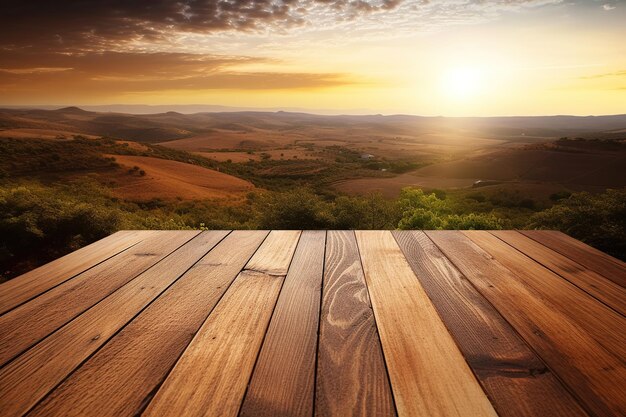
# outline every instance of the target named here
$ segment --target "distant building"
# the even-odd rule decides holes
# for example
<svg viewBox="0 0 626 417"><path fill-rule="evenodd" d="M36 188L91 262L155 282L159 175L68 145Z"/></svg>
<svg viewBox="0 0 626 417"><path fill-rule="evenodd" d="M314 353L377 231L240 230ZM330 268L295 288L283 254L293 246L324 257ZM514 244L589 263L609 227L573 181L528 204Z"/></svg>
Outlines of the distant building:
<svg viewBox="0 0 626 417"><path fill-rule="evenodd" d="M370 160L374 158L374 155L365 153L360 155L361 159L366 160Z"/></svg>
<svg viewBox="0 0 626 417"><path fill-rule="evenodd" d="M501 184L502 182L503 181L489 180L478 180L473 183L472 188L476 188L493 185Z"/></svg>

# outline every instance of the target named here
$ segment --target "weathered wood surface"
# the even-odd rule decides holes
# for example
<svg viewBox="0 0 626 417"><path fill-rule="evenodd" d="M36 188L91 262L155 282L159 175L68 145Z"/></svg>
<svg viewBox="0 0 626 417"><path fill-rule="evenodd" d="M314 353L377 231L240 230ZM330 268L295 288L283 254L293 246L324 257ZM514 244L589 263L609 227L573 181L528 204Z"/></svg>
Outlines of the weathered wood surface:
<svg viewBox="0 0 626 417"><path fill-rule="evenodd" d="M176 251L173 256L168 257L127 284L42 341L0 370L0 396L16 409L6 408L3 413L4 417L19 415L33 406L79 365L146 306L203 256L225 236L227 232L204 232Z"/></svg>
<svg viewBox="0 0 626 417"><path fill-rule="evenodd" d="M300 232L272 232L264 243L239 275L198 332L144 413L145 416L185 415L190 416L236 416L251 372L277 298L299 237Z"/></svg>
<svg viewBox="0 0 626 417"><path fill-rule="evenodd" d="M165 235L154 234L118 256L112 257L54 288L29 302L10 311L0 317L0 365L4 365L11 359L68 322L137 276L157 263L198 234L195 230L184 232L164 232Z"/></svg>
<svg viewBox="0 0 626 417"><path fill-rule="evenodd" d="M0 286L0 415L5 416L309 416L496 416L626 416L626 326L624 316L626 271L624 263L557 232L545 231L356 231L127 231L117 233Z"/></svg>
<svg viewBox="0 0 626 417"><path fill-rule="evenodd" d="M515 231L495 231L491 233L546 268L552 271L595 298L599 300L622 315L626 315L626 288L621 286L597 273L584 267L577 262L544 246L537 242Z"/></svg>
<svg viewBox="0 0 626 417"><path fill-rule="evenodd" d="M357 241L362 257L364 271L379 329L382 345L386 359L395 400L399 415L456 416L496 416L494 409L481 388L464 358L411 269L390 231L357 231Z"/></svg>
<svg viewBox="0 0 626 417"><path fill-rule="evenodd" d="M9 281L0 286L0 315L64 282L76 275L124 251L156 232L150 231L121 231L85 247Z"/></svg>
<svg viewBox="0 0 626 417"><path fill-rule="evenodd" d="M84 416L97 409L99 416L134 416L140 413L176 362L200 327L241 270L267 236L267 232L234 231L204 257L152 304L142 312L126 327L68 378L31 414L33 415Z"/></svg>
<svg viewBox="0 0 626 417"><path fill-rule="evenodd" d="M626 327L626 318L596 300L591 296L533 260L519 251L511 250L509 245L492 234L480 231L465 231L465 235L491 255L501 264L515 274L516 279L534 292L542 299L547 300L551 309L567 317L574 323L595 339L609 351L620 357L626 357L626 335L623 331Z"/></svg>
<svg viewBox="0 0 626 417"><path fill-rule="evenodd" d="M551 416L582 416L587 415L533 350L528 347L515 330L457 269L422 231L396 231L394 235L402 248L408 261L478 379L491 399L500 416L544 416L549 409Z"/></svg>
<svg viewBox="0 0 626 417"><path fill-rule="evenodd" d="M308 416L312 414L317 340L325 242L325 231L304 231L302 235L269 325L240 413L244 416L295 416Z"/></svg>
<svg viewBox="0 0 626 417"><path fill-rule="evenodd" d="M579 241L559 231L544 231L530 230L520 232L547 247L576 261L590 270L598 273L621 286L626 288L626 263L625 263Z"/></svg>
<svg viewBox="0 0 626 417"><path fill-rule="evenodd" d="M322 306L320 324L315 412L316 416L395 416L395 409L379 338L364 276L354 232L350 231L329 231L327 237Z"/></svg>
<svg viewBox="0 0 626 417"><path fill-rule="evenodd" d="M487 232L476 232L475 237L495 238L489 245L483 241L480 248L460 231L425 232L440 249L464 275L516 330L568 387L571 391L594 416L623 416L626 412L626 371L623 358L606 349L565 312L554 307L553 301L526 285L529 275L518 276L488 253L504 243ZM508 256L515 256L513 251Z"/></svg>

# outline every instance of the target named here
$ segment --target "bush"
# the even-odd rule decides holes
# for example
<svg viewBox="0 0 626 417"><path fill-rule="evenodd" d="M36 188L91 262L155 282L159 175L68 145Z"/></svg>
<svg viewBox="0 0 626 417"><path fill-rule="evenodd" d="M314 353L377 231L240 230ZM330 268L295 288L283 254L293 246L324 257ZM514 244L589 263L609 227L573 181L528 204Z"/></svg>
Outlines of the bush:
<svg viewBox="0 0 626 417"><path fill-rule="evenodd" d="M402 212L402 217L398 225L399 229L502 229L505 225L505 221L490 213L466 213L460 214L454 212L447 200L439 198L435 193L426 194L420 189L406 188L402 190L399 201Z"/></svg>
<svg viewBox="0 0 626 417"><path fill-rule="evenodd" d="M385 199L379 194L372 194L364 198L362 197L351 197L341 196L335 199L332 205L331 212L333 219L333 228L338 229L395 229L399 220L399 212L397 202Z"/></svg>
<svg viewBox="0 0 626 417"><path fill-rule="evenodd" d="M626 259L626 189L619 190L608 190L602 194L594 195L585 192L573 194L568 198L562 200L550 208L532 216L529 226L533 228L548 229L556 229L621 259Z"/></svg>
<svg viewBox="0 0 626 417"><path fill-rule="evenodd" d="M95 185L72 185L61 188L50 188L35 184L23 184L0 188L0 233L3 237L0 247L0 264L10 266L30 255L36 254L36 258L39 262L49 260L76 249L112 233L120 228L121 218L119 211L103 202L99 197L100 192ZM83 199L79 197L91 194L77 189L82 187L91 188L93 199Z"/></svg>
<svg viewBox="0 0 626 417"><path fill-rule="evenodd" d="M264 229L319 229L328 228L332 223L328 207L320 197L316 195L308 189L297 189L280 193L265 193L258 196L254 202L255 210L258 215L257 222L258 227Z"/></svg>

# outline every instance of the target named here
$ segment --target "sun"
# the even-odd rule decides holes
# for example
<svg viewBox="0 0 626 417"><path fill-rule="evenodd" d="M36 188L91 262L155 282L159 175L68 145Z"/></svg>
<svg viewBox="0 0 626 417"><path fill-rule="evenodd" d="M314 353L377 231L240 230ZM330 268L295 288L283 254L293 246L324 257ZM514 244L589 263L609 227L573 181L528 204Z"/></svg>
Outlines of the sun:
<svg viewBox="0 0 626 417"><path fill-rule="evenodd" d="M466 67L460 67L456 68L452 68L444 72L442 77L441 84L442 89L446 96L455 100L465 100L473 97L480 93L484 87L484 80L482 72L478 68Z"/></svg>

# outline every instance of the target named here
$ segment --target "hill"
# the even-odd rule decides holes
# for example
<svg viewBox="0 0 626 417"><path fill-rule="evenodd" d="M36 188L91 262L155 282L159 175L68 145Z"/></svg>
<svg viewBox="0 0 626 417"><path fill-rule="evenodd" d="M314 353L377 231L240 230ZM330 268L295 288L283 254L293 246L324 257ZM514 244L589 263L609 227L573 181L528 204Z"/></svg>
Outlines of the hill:
<svg viewBox="0 0 626 417"><path fill-rule="evenodd" d="M555 190L563 189L597 191L608 187L617 188L626 186L626 144L620 141L574 140L562 139L554 142L528 145L521 147L498 149L465 158L436 163L392 178L364 178L338 182L335 186L339 191L355 194L364 194L374 192L380 192L389 197L396 197L402 188L410 186L428 188L467 188L479 180L488 186L492 185L501 188L510 188L511 183L527 184L531 188L536 188L536 184L542 184L542 188L551 187Z"/></svg>
<svg viewBox="0 0 626 417"><path fill-rule="evenodd" d="M0 275L11 276L120 229L149 229L328 228L332 229L413 227L420 228L502 228L548 227L563 230L608 252L623 256L623 191L603 191L608 187L623 187L626 176L624 141L626 122L623 115L597 118L530 118L453 119L406 116L326 116L281 112L204 113L189 115L173 112L145 115L94 112L72 107L55 110L0 110L0 230L7 239L0 244ZM602 226L599 230L579 230L580 219L594 216ZM590 190L595 194L572 194L576 190ZM478 189L472 187L474 180L485 180ZM562 136L584 139L557 139Z"/></svg>
<svg viewBox="0 0 626 417"><path fill-rule="evenodd" d="M113 188L114 195L131 200L170 199L196 200L211 199L228 199L231 203L242 198L245 194L255 188L252 183L224 173L202 167L181 162L143 156L111 155L114 160L123 167L126 172L117 173L109 178L117 183Z"/></svg>

